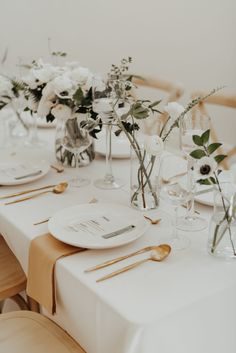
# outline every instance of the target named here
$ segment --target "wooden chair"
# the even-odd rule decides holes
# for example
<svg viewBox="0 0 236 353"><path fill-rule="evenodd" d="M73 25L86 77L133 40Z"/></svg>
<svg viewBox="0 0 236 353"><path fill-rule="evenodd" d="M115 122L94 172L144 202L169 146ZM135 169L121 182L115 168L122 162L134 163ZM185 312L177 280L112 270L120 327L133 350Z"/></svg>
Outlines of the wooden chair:
<svg viewBox="0 0 236 353"><path fill-rule="evenodd" d="M151 78L152 77L138 76L134 75L132 82L138 87L142 88L142 87L153 90L162 91L167 94L164 100L164 105L172 101L178 101L181 96L183 95L184 91L182 87L171 82L163 80ZM154 117L148 124L145 120L144 127L146 133L159 134L161 128L166 121L168 117L167 113L163 112L162 116ZM159 101L160 94L159 92L154 99Z"/></svg>
<svg viewBox="0 0 236 353"><path fill-rule="evenodd" d="M86 353L69 335L52 321L40 314L28 311L19 311L2 314L0 316L0 352L5 353L43 353L41 352L50 353Z"/></svg>
<svg viewBox="0 0 236 353"><path fill-rule="evenodd" d="M216 94L213 95L209 97L198 105L198 109L205 115L210 117L210 115L206 107L208 105L212 105L225 107L232 108L236 109L236 95ZM222 167L225 169L229 169L229 161L232 156L236 154L236 145L232 147L227 151L224 151L223 148L218 149L217 151L222 154L227 154L228 157L221 162ZM211 127L211 137L213 142L219 142L219 140L217 136L217 134L213 125L212 120L211 122L212 126ZM195 97L203 96L207 94L207 92L201 91L197 91L192 93L192 98L197 98Z"/></svg>
<svg viewBox="0 0 236 353"><path fill-rule="evenodd" d="M28 309L28 305L19 293L25 290L26 286L26 277L19 263L14 255L7 245L3 237L0 234L0 313L3 306L4 300L8 298L14 301L20 308L24 310Z"/></svg>

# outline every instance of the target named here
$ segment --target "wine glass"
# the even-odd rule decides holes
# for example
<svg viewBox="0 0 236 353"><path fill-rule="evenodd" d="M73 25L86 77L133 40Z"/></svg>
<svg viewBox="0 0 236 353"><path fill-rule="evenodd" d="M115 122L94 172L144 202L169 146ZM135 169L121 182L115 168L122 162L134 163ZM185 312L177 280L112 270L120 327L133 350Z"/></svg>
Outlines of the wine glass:
<svg viewBox="0 0 236 353"><path fill-rule="evenodd" d="M112 169L112 129L114 121L114 111L119 108L122 103L122 83L117 79L109 79L105 81L100 77L95 77L93 83L93 110L98 114L106 128L106 172L104 178L95 180L94 185L99 188L104 189L117 189L123 186L124 184L122 180L114 177Z"/></svg>
<svg viewBox="0 0 236 353"><path fill-rule="evenodd" d="M70 152L74 155L75 165L76 170L78 166L78 158L79 154L85 150L90 146L91 142L91 138L87 130L81 128L79 118L75 118L71 119L65 119L61 121L60 136L60 143L66 150ZM91 180L77 176L70 180L69 182L72 187L82 187L88 185Z"/></svg>
<svg viewBox="0 0 236 353"><path fill-rule="evenodd" d="M196 183L194 175L195 160L189 154L198 147L193 143L193 135L201 135L210 128L210 119L207 115L203 114L198 110L193 110L192 115L185 116L185 118L181 121L180 130L180 145L181 149L185 156L187 160L187 166L188 170L187 175L187 184L189 192L189 198L187 204L187 211L186 215L178 219L178 228L185 231L199 231L205 229L208 225L207 221L203 218L196 215L195 209L194 198Z"/></svg>
<svg viewBox="0 0 236 353"><path fill-rule="evenodd" d="M183 204L186 200L188 196L188 191L182 185L181 180L182 182L182 178L180 175L174 177L173 182L163 183L161 185L160 192L160 196L164 201L173 206L174 211L173 226L173 231L168 241L173 249L179 250L184 249L188 247L190 243L189 239L183 235L179 234L177 226L178 214L178 210L179 206ZM176 162L174 155L164 155L161 160L161 164L159 178L160 176L160 181L164 180L165 175L166 171L172 164Z"/></svg>

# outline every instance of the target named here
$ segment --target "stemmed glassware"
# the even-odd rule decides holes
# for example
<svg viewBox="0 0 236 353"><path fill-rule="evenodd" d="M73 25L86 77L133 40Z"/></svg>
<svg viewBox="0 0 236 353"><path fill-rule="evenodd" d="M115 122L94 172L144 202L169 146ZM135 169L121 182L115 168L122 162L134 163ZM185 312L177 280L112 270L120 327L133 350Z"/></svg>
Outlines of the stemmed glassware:
<svg viewBox="0 0 236 353"><path fill-rule="evenodd" d="M95 180L94 185L99 188L104 189L117 189L124 185L123 180L114 177L112 169L112 130L114 119L114 111L120 107L123 103L123 88L122 81L116 78L112 78L105 80L98 76L94 78L93 85L93 110L98 113L102 121L106 128L106 170L104 178Z"/></svg>
<svg viewBox="0 0 236 353"><path fill-rule="evenodd" d="M174 210L173 225L173 229L172 233L168 239L166 239L173 249L179 250L184 249L188 247L190 242L186 236L179 234L177 226L178 214L178 210L179 206L183 204L186 200L188 196L188 192L181 184L182 179L181 175L179 175L175 177L174 176L173 181L162 183L160 191L160 196L164 201L173 206ZM172 164L176 162L173 155L163 155L161 161L160 173L159 176L161 182L165 179L165 174L167 170Z"/></svg>
<svg viewBox="0 0 236 353"><path fill-rule="evenodd" d="M188 170L187 177L187 181L189 193L189 198L187 204L187 211L186 215L178 219L178 228L185 231L199 231L205 229L208 225L206 220L201 217L196 215L194 204L194 198L196 182L195 183L194 174L195 160L189 155L196 147L192 139L193 135L200 135L208 129L210 128L210 118L199 111L200 110L194 109L191 115L185 116L181 123L180 130L180 145L181 149L185 156L187 160L187 166Z"/></svg>

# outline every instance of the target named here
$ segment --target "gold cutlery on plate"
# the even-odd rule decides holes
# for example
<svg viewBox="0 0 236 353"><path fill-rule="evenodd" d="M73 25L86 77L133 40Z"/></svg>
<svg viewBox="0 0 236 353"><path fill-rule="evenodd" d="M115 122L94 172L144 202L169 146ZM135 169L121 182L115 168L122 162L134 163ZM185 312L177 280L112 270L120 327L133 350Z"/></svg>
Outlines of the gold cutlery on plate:
<svg viewBox="0 0 236 353"><path fill-rule="evenodd" d="M35 223L32 225L39 225L45 223L46 223L50 220L49 219L50 218L45 219L41 221Z"/></svg>
<svg viewBox="0 0 236 353"><path fill-rule="evenodd" d="M132 264L122 268L109 274L102 277L97 280L96 281L96 282L100 282L118 275L136 267L148 261L153 261L160 262L164 260L169 254L171 252L171 248L169 245L165 244L161 244L154 250L153 250L148 258L138 261Z"/></svg>
<svg viewBox="0 0 236 353"><path fill-rule="evenodd" d="M62 182L55 186L54 186L52 190L48 190L32 195L22 198L9 202L5 203L5 205L8 205L24 201L31 199L36 197L47 193L51 193L60 194L64 192L68 186L68 183L66 182Z"/></svg>
<svg viewBox="0 0 236 353"><path fill-rule="evenodd" d="M159 224L161 221L161 219L152 219L149 217L144 215L144 218L150 221L151 224L154 225Z"/></svg>
<svg viewBox="0 0 236 353"><path fill-rule="evenodd" d="M90 272L106 267L114 264L121 261L140 254L150 251L154 250L158 250L160 246L154 245L156 246L148 246L131 253L122 256L102 263L87 269L83 272Z"/></svg>
<svg viewBox="0 0 236 353"><path fill-rule="evenodd" d="M51 167L51 168L55 170L59 173L62 173L64 171L64 167L60 165L53 164L49 166Z"/></svg>
<svg viewBox="0 0 236 353"><path fill-rule="evenodd" d="M35 223L32 225L36 225L34 226L39 225L45 223L49 221L50 217L48 218L43 220ZM99 201L95 198L93 198L87 203L96 203Z"/></svg>
<svg viewBox="0 0 236 353"><path fill-rule="evenodd" d="M55 184L51 185L49 185L33 189L29 189L24 191L18 192L11 194L0 196L0 199L10 198L23 195L29 193L37 191L46 189L55 187L57 185Z"/></svg>

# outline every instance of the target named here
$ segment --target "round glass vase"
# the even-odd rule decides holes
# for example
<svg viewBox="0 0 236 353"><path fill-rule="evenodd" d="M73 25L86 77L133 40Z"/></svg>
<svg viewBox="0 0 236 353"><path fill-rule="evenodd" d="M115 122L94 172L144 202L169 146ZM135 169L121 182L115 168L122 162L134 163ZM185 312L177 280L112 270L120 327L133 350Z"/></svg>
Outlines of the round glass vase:
<svg viewBox="0 0 236 353"><path fill-rule="evenodd" d="M68 167L74 167L78 166L80 167L89 165L95 157L94 145L93 138L89 134L87 130L80 128L79 123L80 119L84 120L87 118L82 116L66 120L64 119L57 119L56 131L55 140L55 150L56 158L63 166ZM67 136L74 144L75 140L80 147L82 151L76 155L73 151L66 147L64 142L65 140L65 123L68 127L67 132ZM87 143L89 139L89 144ZM77 161L74 159L77 158Z"/></svg>
<svg viewBox="0 0 236 353"><path fill-rule="evenodd" d="M138 146L134 147L131 146L131 167L130 176L131 190L131 194L130 198L131 206L139 210L144 211L155 209L159 206L159 180L160 160L160 156L153 156L147 153L143 147L141 142Z"/></svg>
<svg viewBox="0 0 236 353"><path fill-rule="evenodd" d="M214 208L210 223L208 243L207 247L209 254L214 256L223 258L227 259L236 259L236 189L235 185L229 182L220 183L221 189L221 193L219 190L215 190L214 195Z"/></svg>

